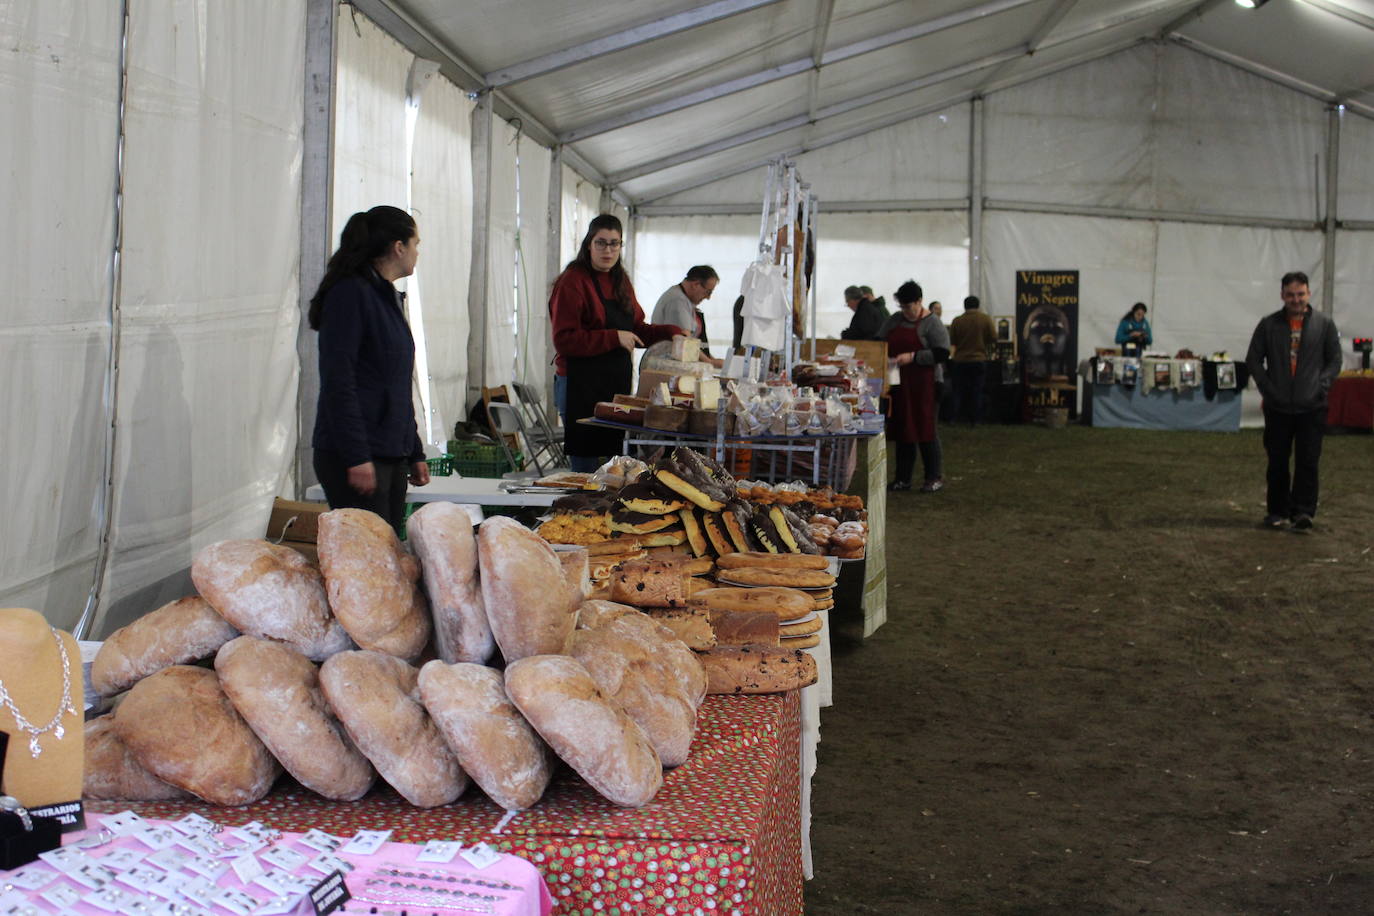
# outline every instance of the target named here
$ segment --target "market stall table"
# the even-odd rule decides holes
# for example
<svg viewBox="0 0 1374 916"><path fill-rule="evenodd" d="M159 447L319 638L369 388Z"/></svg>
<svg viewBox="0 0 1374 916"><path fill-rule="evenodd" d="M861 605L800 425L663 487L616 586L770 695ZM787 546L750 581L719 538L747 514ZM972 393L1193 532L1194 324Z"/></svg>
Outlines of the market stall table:
<svg viewBox="0 0 1374 916"><path fill-rule="evenodd" d="M550 488L545 492L510 492L500 487L510 481L494 478L463 477L455 474L451 476L432 476L429 484L422 487L409 487L406 497L407 502L418 503L445 501L473 506L550 507L556 499L565 494L565 490ZM323 487L317 484L307 488L306 498L315 501L324 501ZM474 517L474 523L482 521L480 510Z"/></svg>
<svg viewBox="0 0 1374 916"><path fill-rule="evenodd" d="M1239 430L1241 413L1241 391L1234 389L1218 390L1210 401L1201 388L1183 389L1156 389L1146 392L1140 385L1132 386L1086 382L1084 408L1090 417L1090 425L1096 428L1133 428L1140 429L1218 431L1233 432Z"/></svg>
<svg viewBox="0 0 1374 916"><path fill-rule="evenodd" d="M538 805L505 821L506 813L473 786L453 805L416 809L387 787L376 789L359 802L331 802L286 780L262 801L233 809L198 803L89 802L91 811L114 812L130 808L146 817L177 818L194 811L228 825L257 820L281 830L304 831L314 827L336 835L350 835L360 829L389 829L397 842L455 839L467 844L481 841L529 860L541 871L555 901L555 913L623 916L674 909L683 914L697 911L744 916L785 916L802 913L800 766L800 695L796 692L744 697L709 696L702 706L696 739L686 764L665 773L664 785L653 801L641 809L620 808L607 802L571 773L562 770Z"/></svg>
<svg viewBox="0 0 1374 916"><path fill-rule="evenodd" d="M1333 427L1345 427L1368 431L1374 428L1374 374L1348 373L1337 377L1329 394L1327 425Z"/></svg>

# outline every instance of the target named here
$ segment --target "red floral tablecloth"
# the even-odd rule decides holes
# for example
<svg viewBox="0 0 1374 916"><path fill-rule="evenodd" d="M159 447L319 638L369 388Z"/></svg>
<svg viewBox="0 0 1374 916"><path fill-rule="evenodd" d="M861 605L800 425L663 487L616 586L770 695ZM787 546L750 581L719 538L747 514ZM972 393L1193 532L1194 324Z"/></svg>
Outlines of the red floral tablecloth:
<svg viewBox="0 0 1374 916"><path fill-rule="evenodd" d="M544 876L555 901L555 913L612 916L727 914L742 916L788 916L802 913L802 876L800 852L800 703L798 692L749 697L708 697L701 710L697 735L687 763L666 773L663 787L651 803L640 809L620 808L604 800L567 768L560 772L537 807L517 815L494 833L506 813L474 787L454 804L432 809L415 809L384 785L357 802L331 802L286 779L260 803L224 809L202 803L87 802L92 811L111 812L131 808L146 817L176 818L194 810L223 824L235 825L257 820L283 830L302 831L315 827L340 836L362 829L392 829L394 840L417 843L436 838L482 841L532 861Z"/></svg>

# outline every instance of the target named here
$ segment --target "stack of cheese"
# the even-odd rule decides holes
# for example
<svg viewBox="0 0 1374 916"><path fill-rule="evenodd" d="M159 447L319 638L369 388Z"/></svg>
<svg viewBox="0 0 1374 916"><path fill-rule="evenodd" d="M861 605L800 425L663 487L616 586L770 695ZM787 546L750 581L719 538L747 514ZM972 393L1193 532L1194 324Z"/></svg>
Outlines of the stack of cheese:
<svg viewBox="0 0 1374 916"><path fill-rule="evenodd" d="M540 537L508 518L489 518L475 534L465 510L451 503L430 503L410 518L412 556L382 519L368 511L341 509L320 516L318 570L295 552L263 541L227 541L208 546L196 555L191 574L200 594L155 610L107 639L92 666L93 685L104 696L128 691L114 713L88 723L86 793L97 798L150 799L193 796L224 805L246 804L264 796L283 769L308 788L332 799L353 800L367 794L378 774L415 806L449 804L474 781L497 803L514 810L537 803L549 780L555 756L564 760L601 794L617 804L638 806L651 799L662 783L662 768L684 762L708 683L701 663L672 633L632 608L587 600L589 562L585 550L557 553ZM500 650L505 671L485 664ZM191 664L213 658L213 668Z"/></svg>

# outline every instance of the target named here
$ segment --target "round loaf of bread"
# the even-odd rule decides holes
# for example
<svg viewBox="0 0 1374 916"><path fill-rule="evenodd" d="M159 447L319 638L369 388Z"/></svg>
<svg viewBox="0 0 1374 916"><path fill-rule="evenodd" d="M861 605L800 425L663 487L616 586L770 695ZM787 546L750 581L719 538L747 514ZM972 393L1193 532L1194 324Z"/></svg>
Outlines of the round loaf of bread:
<svg viewBox="0 0 1374 916"><path fill-rule="evenodd" d="M722 569L717 574L717 581L744 586L773 586L797 588L826 588L834 585L835 577L826 570L805 568L769 568L753 566ZM798 554L789 556L810 557L814 559L823 559L810 555Z"/></svg>
<svg viewBox="0 0 1374 916"><path fill-rule="evenodd" d="M724 554L716 560L717 564L721 569L731 569L745 567L763 567L777 569L825 570L828 564L825 557L813 554L797 553L775 553L753 551Z"/></svg>
<svg viewBox="0 0 1374 916"><path fill-rule="evenodd" d="M384 653L364 650L339 653L328 660L320 669L320 687L355 746L368 758L385 780L413 805L426 808L447 804L459 797L467 786L468 779L421 702L418 687L418 670L400 659Z"/></svg>
<svg viewBox="0 0 1374 916"><path fill-rule="evenodd" d="M573 634L569 654L584 665L603 694L622 707L643 730L664 767L677 767L686 761L696 726L696 708L687 698L671 670L659 664L650 651L612 626L579 630Z"/></svg>
<svg viewBox="0 0 1374 916"><path fill-rule="evenodd" d="M813 648L819 645L821 637L820 632L807 635L783 638L780 642L781 647L789 649L802 649Z"/></svg>
<svg viewBox="0 0 1374 916"><path fill-rule="evenodd" d="M319 687L318 669L309 659L287 644L243 635L225 644L216 655L215 666L222 688L238 712L287 771L305 787L333 800L352 801L365 795L376 779L372 766L346 736Z"/></svg>
<svg viewBox="0 0 1374 916"><path fill-rule="evenodd" d="M779 629L780 638L788 638L805 636L817 633L822 629L824 623L819 613L813 613L807 617L794 622L781 625Z"/></svg>
<svg viewBox="0 0 1374 916"><path fill-rule="evenodd" d="M142 767L160 779L215 805L244 805L265 797L282 769L234 707L222 689L215 671L193 666L171 666L140 681L130 691L115 713L115 731Z"/></svg>
<svg viewBox="0 0 1374 916"><path fill-rule="evenodd" d="M338 509L320 515L318 522L318 550L329 602L343 627L361 649L382 652L408 661L418 658L430 638L431 626L427 605L418 585L419 568L413 556L406 552L390 525L376 513L360 509Z"/></svg>
<svg viewBox="0 0 1374 916"><path fill-rule="evenodd" d="M507 663L531 655L564 653L576 622L576 606L567 587L562 565L550 544L510 517L496 516L483 521L478 532L481 587L484 605L497 643Z"/></svg>
<svg viewBox="0 0 1374 916"><path fill-rule="evenodd" d="M184 800L192 797L189 793L159 779L139 764L114 731L114 715L108 714L91 720L85 724L84 733L85 745L83 797L92 799L136 801L155 801Z"/></svg>
<svg viewBox="0 0 1374 916"><path fill-rule="evenodd" d="M93 689L103 696L109 696L127 689L141 679L166 667L197 661L211 656L224 644L239 634L203 597L189 596L169 603L117 630L103 641L92 664L90 676Z"/></svg>
<svg viewBox="0 0 1374 916"><path fill-rule="evenodd" d="M554 751L605 798L618 805L638 808L651 800L662 784L662 765L647 736L632 718L599 690L587 669L575 659L562 655L527 656L510 664L504 672L507 696Z"/></svg>
<svg viewBox="0 0 1374 916"><path fill-rule="evenodd" d="M700 706L706 694L707 684L706 674L698 657L670 628L660 623L652 616L621 605L603 601L588 601L580 608L580 615L587 620L587 628L605 628L639 644L657 663L669 671L694 709Z"/></svg>
<svg viewBox="0 0 1374 916"><path fill-rule="evenodd" d="M331 614L320 572L299 552L261 540L227 540L208 545L196 554L191 569L192 579L201 596L241 633L285 641L316 662L351 646L348 635Z"/></svg>
<svg viewBox="0 0 1374 916"><path fill-rule="evenodd" d="M419 669L418 685L424 705L463 769L492 800L507 810L522 810L537 803L551 779L553 758L544 742L507 697L501 671L480 665L465 663L450 665L435 659Z"/></svg>
<svg viewBox="0 0 1374 916"><path fill-rule="evenodd" d="M478 574L478 552L474 526L466 508L454 503L437 501L427 503L412 515L407 524L408 539L419 559L433 619L437 653L444 662L485 662L495 651L495 643L483 604Z"/></svg>

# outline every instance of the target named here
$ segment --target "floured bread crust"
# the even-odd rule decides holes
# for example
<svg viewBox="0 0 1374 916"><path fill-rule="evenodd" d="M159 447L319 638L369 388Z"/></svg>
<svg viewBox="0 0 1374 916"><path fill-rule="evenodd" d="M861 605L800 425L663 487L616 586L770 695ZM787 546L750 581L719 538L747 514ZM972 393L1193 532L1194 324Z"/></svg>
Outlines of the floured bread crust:
<svg viewBox="0 0 1374 916"><path fill-rule="evenodd" d="M477 541L472 521L465 507L441 501L428 503L415 512L407 522L408 538L420 562L433 620L436 645L439 658L448 663L464 662L483 663L495 652L495 641L483 604L478 572L479 567Z"/></svg>
<svg viewBox="0 0 1374 916"><path fill-rule="evenodd" d="M104 640L91 667L92 688L104 697L126 690L141 679L166 667L193 662L211 656L224 644L238 635L238 631L201 596L189 596L169 603L117 630Z"/></svg>
<svg viewBox="0 0 1374 916"><path fill-rule="evenodd" d="M418 585L419 565L401 545L389 523L376 514L362 509L337 509L318 517L318 550L329 602L340 623L360 648L389 654L409 661L419 657L430 637L431 626L427 605Z"/></svg>

